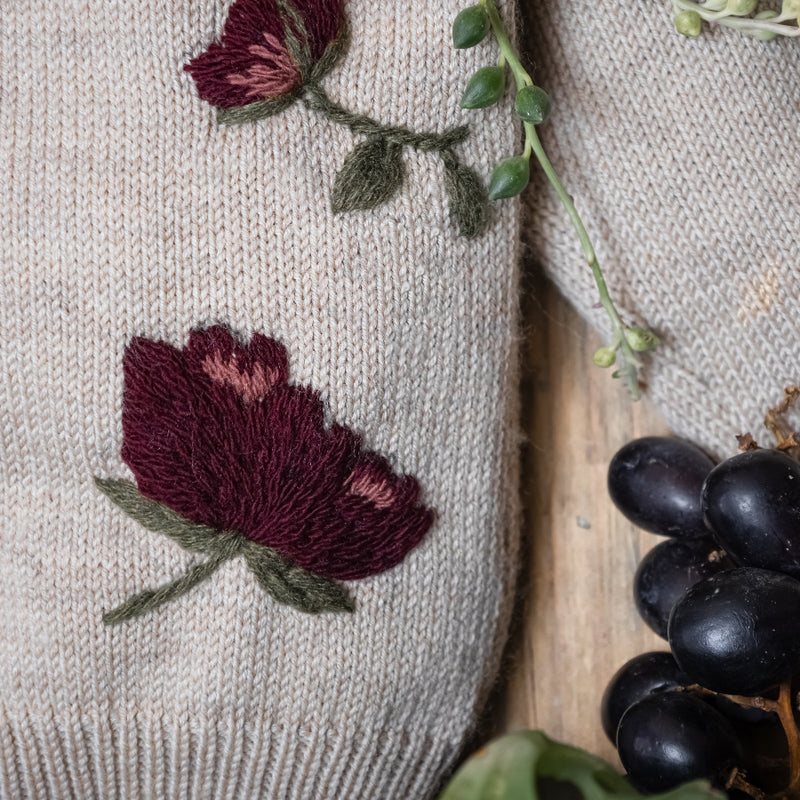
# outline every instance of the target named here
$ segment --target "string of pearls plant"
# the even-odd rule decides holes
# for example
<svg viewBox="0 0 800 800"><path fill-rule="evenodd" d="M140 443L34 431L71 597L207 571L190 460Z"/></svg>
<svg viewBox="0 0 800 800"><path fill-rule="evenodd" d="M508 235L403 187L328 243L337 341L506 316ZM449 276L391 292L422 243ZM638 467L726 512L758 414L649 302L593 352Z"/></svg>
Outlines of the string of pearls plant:
<svg viewBox="0 0 800 800"><path fill-rule="evenodd" d="M627 325L622 319L613 302L588 233L571 197L546 154L535 127L547 121L553 104L545 90L535 84L523 66L512 44L493 0L480 0L477 4L460 11L453 24L453 43L456 48L471 48L483 41L491 32L500 50L496 65L482 67L470 78L461 100L462 107L472 109L486 108L498 102L505 95L507 70L511 72L515 85L515 110L523 122L525 138L522 153L504 159L497 164L490 179L489 199L497 200L516 196L524 190L530 181L530 158L534 156L555 190L577 234L584 257L592 272L599 294L599 302L609 318L612 332L612 340L594 353L594 362L601 367L617 366L612 377L623 379L635 400L640 397L639 374L643 364L637 353L654 349L660 343L655 334L644 328Z"/></svg>
<svg viewBox="0 0 800 800"><path fill-rule="evenodd" d="M670 0L675 14L675 26L679 33L689 37L699 36L703 28L703 23L716 24L734 29L744 35L766 41L781 37L800 37L800 0L784 0L780 11L769 9L757 11L757 0L707 0L702 4L688 0Z"/></svg>

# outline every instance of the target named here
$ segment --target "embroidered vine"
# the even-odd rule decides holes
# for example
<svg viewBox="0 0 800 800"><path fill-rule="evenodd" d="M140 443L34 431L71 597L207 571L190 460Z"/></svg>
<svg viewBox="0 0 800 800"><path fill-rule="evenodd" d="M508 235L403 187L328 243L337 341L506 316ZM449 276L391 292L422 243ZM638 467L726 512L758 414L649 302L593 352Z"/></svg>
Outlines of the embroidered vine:
<svg viewBox="0 0 800 800"><path fill-rule="evenodd" d="M242 558L261 587L277 601L310 613L353 610L353 602L339 581L358 580L395 567L418 544L433 522L434 513L419 502L420 486L414 477L395 473L383 455L363 449L358 435L338 423L325 427L323 402L312 388L288 384L288 357L280 342L256 333L248 345L241 344L222 326L194 331L182 351L162 342L135 337L124 355L123 436L122 456L137 482L95 477L96 486L127 515L148 530L162 534L189 552L204 558L175 580L157 588L140 591L104 615L105 624L115 624L145 614L193 589L233 558Z"/></svg>
<svg viewBox="0 0 800 800"><path fill-rule="evenodd" d="M365 138L345 158L331 190L331 206L335 213L372 209L392 198L401 189L405 179L404 152L407 148L438 154L443 164L450 211L463 237L474 238L487 227L488 193L474 170L460 163L455 148L468 137L468 127L458 127L441 133L413 131L405 127L387 126L369 117L349 111L329 97L320 82L346 53L348 37L342 0L235 0L229 12L221 38L184 67L195 80L200 98L216 107L218 123L230 125L257 121L281 112L301 100L307 108Z"/></svg>

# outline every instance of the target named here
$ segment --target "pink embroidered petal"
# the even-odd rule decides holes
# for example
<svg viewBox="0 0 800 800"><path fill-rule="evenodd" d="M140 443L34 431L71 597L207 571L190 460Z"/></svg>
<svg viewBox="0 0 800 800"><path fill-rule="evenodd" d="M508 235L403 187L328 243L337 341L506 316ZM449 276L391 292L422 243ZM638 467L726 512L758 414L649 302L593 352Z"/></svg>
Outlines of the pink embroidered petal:
<svg viewBox="0 0 800 800"><path fill-rule="evenodd" d="M226 387L246 402L261 400L279 383L286 383L288 379L288 357L285 349L279 342L256 333L247 347L239 344L227 330L219 325L202 331L195 331L191 334L185 350L187 364L194 370L199 369L219 387Z"/></svg>

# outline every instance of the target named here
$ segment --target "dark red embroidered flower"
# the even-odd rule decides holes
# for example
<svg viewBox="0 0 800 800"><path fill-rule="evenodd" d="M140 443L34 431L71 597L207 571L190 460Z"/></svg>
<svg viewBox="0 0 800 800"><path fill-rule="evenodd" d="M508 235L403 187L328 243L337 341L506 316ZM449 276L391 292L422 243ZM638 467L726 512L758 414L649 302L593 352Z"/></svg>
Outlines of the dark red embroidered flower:
<svg viewBox="0 0 800 800"><path fill-rule="evenodd" d="M184 67L195 80L200 97L218 108L232 108L281 98L292 94L308 80L315 65L324 63L327 71L336 60L330 56L339 43L344 27L343 0L235 0L230 9L221 39Z"/></svg>
<svg viewBox="0 0 800 800"><path fill-rule="evenodd" d="M418 502L419 485L412 476L395 474L384 457L362 449L359 437L349 428L335 424L325 427L323 403L312 388L288 384L287 352L279 342L255 333L249 345L239 344L222 326L193 332L182 351L164 343L136 337L130 344L124 356L123 442L122 457L134 473L140 492L190 520L218 530L236 531L250 541L267 546L304 569L328 578L347 580L363 578L396 566L420 540L432 522L433 513Z"/></svg>

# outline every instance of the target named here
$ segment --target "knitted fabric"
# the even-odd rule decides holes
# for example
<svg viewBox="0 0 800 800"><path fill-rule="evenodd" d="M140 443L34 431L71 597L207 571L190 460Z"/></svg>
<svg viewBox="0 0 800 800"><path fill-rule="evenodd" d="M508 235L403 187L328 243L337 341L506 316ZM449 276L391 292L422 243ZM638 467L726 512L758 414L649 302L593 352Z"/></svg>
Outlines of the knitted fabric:
<svg viewBox="0 0 800 800"><path fill-rule="evenodd" d="M797 235L800 140L797 136L800 52L797 39L760 42L722 28L708 29L696 40L676 33L667 1L604 4L591 0L531 0L522 5L530 23L527 49L534 64L534 78L554 97L552 118L541 130L546 148L583 214L612 291L627 319L651 326L663 341L644 371L648 392L674 429L721 456L736 451L734 435L749 430L765 441L759 430L765 410L780 401L783 387L800 379L800 311L800 246ZM595 324L604 328L603 311L591 310L597 296L570 226L542 172L533 169L528 226L531 248L567 297Z"/></svg>
<svg viewBox="0 0 800 800"><path fill-rule="evenodd" d="M330 124L298 103L259 123L221 127L183 66L220 36L230 3L221 0L19 0L0 4L0 242L2 249L0 380L0 797L4 800L198 800L421 799L431 796L457 756L496 671L506 627L516 547L516 409L517 205L498 206L485 235L468 241L450 219L444 162L438 153L418 152L406 161L405 189L375 210L333 215L328 192L345 157L359 141L347 127ZM118 511L92 479L132 480L122 458L123 354L135 336L183 348L192 329L224 324L247 342L257 333L283 343L292 382L319 391L328 419L356 431L365 449L384 455L396 474L416 477L424 506L436 510L436 521L401 563L380 574L345 583L354 613L310 615L275 601L259 587L242 559L229 560L185 595L127 623L107 627L101 617L123 597L170 581L204 560ZM469 123L470 136L452 149L487 179L492 164L518 146L510 107L463 113L456 100L471 71L497 56L489 44L468 52L450 49L450 26L461 0L347 0L350 50L325 79L326 93L345 107L395 126L440 133Z"/></svg>

